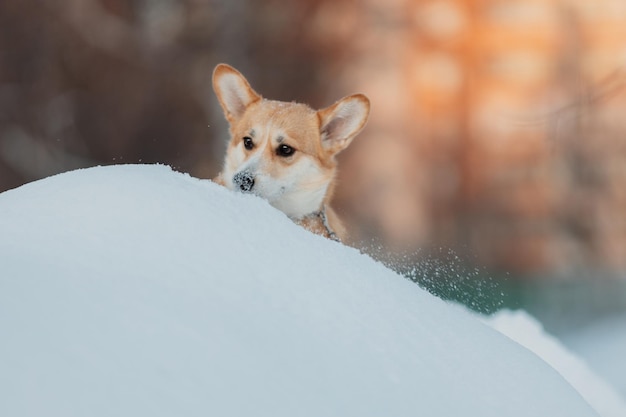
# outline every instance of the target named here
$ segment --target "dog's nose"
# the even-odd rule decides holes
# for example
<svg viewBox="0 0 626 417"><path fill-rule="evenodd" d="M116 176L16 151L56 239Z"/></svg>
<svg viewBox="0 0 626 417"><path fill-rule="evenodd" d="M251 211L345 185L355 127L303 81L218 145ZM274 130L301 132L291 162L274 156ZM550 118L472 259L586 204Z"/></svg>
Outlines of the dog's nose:
<svg viewBox="0 0 626 417"><path fill-rule="evenodd" d="M233 182L239 187L242 192L250 192L252 189L255 183L253 175L248 171L243 171L236 174L233 178Z"/></svg>

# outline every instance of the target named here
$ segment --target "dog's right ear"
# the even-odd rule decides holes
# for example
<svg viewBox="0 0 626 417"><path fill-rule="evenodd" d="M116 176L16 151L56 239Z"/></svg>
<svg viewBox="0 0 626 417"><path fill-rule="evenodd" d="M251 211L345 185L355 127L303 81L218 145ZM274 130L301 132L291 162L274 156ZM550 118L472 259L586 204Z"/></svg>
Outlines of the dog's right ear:
<svg viewBox="0 0 626 417"><path fill-rule="evenodd" d="M218 64L215 68L213 74L213 87L227 120L231 123L241 117L249 105L261 99L261 96L253 90L243 75L238 71L232 67L226 64Z"/></svg>

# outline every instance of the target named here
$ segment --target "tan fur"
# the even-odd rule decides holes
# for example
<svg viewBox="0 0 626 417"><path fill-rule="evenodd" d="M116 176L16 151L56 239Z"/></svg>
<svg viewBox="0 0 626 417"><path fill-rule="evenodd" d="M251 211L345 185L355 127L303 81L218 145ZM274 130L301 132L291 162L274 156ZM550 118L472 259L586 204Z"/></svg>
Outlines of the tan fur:
<svg viewBox="0 0 626 417"><path fill-rule="evenodd" d="M331 238L333 231L341 240L345 238L346 232L339 218L330 206L337 167L335 156L348 146L365 124L369 113L369 101L366 96L359 94L346 97L327 108L317 111L304 104L283 102L264 99L252 89L247 80L235 69L225 64L219 64L213 72L213 86L230 126L230 139L222 172L213 181L228 188L256 194L266 199L274 206L283 211L295 222L314 233ZM293 155L285 156L279 151L286 146L294 150ZM252 180L252 185L242 183L241 174ZM318 214L324 211L330 231ZM253 147L248 150L245 143Z"/></svg>

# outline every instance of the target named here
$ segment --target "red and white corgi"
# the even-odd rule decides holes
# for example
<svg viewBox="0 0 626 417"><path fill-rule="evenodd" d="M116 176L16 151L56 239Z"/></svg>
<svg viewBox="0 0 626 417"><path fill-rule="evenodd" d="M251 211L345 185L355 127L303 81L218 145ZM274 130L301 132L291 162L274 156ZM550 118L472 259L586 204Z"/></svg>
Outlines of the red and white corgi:
<svg viewBox="0 0 626 417"><path fill-rule="evenodd" d="M213 72L213 87L230 126L231 139L227 149L223 170L214 181L232 190L258 195L283 212L296 223L317 234L336 240L343 240L347 234L338 217L329 205L334 187L337 164L335 156L348 146L365 125L369 115L370 103L366 95L356 94L343 98L331 106L317 111L304 104L267 100L254 91L241 73L226 64L218 64Z"/></svg>

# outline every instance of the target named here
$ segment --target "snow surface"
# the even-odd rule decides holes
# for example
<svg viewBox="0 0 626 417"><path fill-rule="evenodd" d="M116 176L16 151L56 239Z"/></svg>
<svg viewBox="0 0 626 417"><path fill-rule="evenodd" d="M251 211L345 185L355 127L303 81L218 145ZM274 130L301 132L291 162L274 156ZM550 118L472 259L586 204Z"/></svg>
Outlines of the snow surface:
<svg viewBox="0 0 626 417"><path fill-rule="evenodd" d="M618 391L599 376L583 360L566 349L558 339L545 332L541 323L524 311L515 311L503 310L484 320L487 324L534 352L560 373L602 417L626 417L626 402ZM609 356L614 364L622 363L621 358L626 350L622 350L620 356Z"/></svg>
<svg viewBox="0 0 626 417"><path fill-rule="evenodd" d="M471 314L438 299L355 250L306 232L259 198L230 192L212 183L176 173L163 166L109 166L76 171L38 181L0 195L0 416L433 416L568 416L597 415L561 376L537 356L481 322Z"/></svg>
<svg viewBox="0 0 626 417"><path fill-rule="evenodd" d="M622 396L626 398L626 315L622 314L607 318L591 325L582 330L564 337L564 343L575 353L586 360L594 369L600 375L613 385L620 392ZM626 417L626 409L622 415Z"/></svg>

